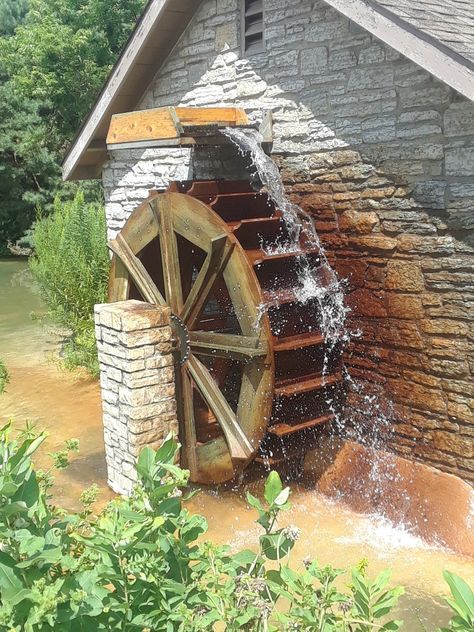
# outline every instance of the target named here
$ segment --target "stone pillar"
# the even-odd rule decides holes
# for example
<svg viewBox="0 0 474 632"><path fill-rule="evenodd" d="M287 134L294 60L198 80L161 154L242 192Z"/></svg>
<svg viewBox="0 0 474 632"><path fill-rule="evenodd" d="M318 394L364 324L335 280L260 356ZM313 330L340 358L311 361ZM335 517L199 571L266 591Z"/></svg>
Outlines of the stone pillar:
<svg viewBox="0 0 474 632"><path fill-rule="evenodd" d="M135 463L140 450L145 446L158 447L169 432L178 433L176 410L174 372L170 319L171 313L169 309L134 300L95 306L96 334L100 367L100 381L102 394L104 435L109 486L117 493L128 495L136 480Z"/></svg>

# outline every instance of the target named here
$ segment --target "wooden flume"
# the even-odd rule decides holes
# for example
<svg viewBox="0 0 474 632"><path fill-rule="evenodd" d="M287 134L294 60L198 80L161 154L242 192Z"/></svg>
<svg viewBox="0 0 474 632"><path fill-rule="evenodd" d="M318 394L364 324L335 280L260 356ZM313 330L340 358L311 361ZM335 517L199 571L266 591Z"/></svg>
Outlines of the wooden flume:
<svg viewBox="0 0 474 632"><path fill-rule="evenodd" d="M192 181L172 183L167 192L153 194L133 212L120 234L109 245L114 254L110 278L109 301L136 298L171 307L175 345L177 396L183 466L189 468L193 482L207 483L229 481L254 458L274 461L290 457L295 448L301 453L308 444L309 432L333 419L332 411L343 391L340 347L334 349L327 363L329 374L322 376L325 348L316 301L300 302L297 297L302 257L317 269L320 262L319 251L301 237L298 244L291 246L289 233L282 215L265 193L257 192L245 181Z"/></svg>

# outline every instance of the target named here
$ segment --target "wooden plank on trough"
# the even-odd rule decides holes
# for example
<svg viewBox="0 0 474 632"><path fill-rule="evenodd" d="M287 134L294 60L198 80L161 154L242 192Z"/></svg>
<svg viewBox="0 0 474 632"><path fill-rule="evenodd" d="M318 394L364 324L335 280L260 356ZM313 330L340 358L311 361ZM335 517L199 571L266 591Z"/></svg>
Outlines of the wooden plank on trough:
<svg viewBox="0 0 474 632"><path fill-rule="evenodd" d="M176 112L183 126L198 125L208 125L212 124L225 125L248 125L249 121L245 110L238 108L231 107L225 108L205 108L177 107Z"/></svg>
<svg viewBox="0 0 474 632"><path fill-rule="evenodd" d="M150 143L166 141L174 141L174 144L195 144L194 138L179 141L185 127L215 126L216 128L224 126L241 126L250 124L244 110L237 108L194 108L184 107L170 108L159 108L113 115L106 140L108 146L119 145L126 146Z"/></svg>
<svg viewBox="0 0 474 632"><path fill-rule="evenodd" d="M176 126L170 111L168 108L160 108L156 109L113 115L107 137L107 145L159 139L175 139L179 137L179 133Z"/></svg>

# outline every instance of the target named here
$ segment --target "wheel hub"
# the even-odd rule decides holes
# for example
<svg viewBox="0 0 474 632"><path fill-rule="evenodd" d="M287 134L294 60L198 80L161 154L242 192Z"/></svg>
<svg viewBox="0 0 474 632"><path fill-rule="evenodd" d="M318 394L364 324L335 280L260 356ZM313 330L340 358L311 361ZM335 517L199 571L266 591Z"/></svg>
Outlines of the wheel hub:
<svg viewBox="0 0 474 632"><path fill-rule="evenodd" d="M190 339L187 327L179 316L172 314L171 317L171 322L173 346L176 357L179 364L181 366L188 360L190 353Z"/></svg>

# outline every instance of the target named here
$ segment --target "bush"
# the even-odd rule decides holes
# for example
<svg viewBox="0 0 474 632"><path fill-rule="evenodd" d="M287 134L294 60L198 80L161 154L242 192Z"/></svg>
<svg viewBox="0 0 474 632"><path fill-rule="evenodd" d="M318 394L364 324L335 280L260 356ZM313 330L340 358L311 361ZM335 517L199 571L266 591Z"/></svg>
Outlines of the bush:
<svg viewBox="0 0 474 632"><path fill-rule="evenodd" d="M6 391L5 390L10 378L9 377L9 373L7 368L3 361L0 358L0 394L1 394Z"/></svg>
<svg viewBox="0 0 474 632"><path fill-rule="evenodd" d="M31 269L38 282L52 318L56 321L72 330L72 338L65 350L66 366L85 366L94 371L97 367L96 349L93 334L93 314L94 304L106 301L109 265L109 257L106 242L106 225L105 216L102 206L96 203L85 203L83 192L78 192L72 201L55 201L53 213L47 217L39 217L34 229L33 238L35 254L31 260Z"/></svg>
<svg viewBox="0 0 474 632"><path fill-rule="evenodd" d="M401 622L383 622L403 589L387 590L389 574L384 572L374 581L369 580L362 567L352 571L349 591L340 592L334 582L343 572L307 559L299 572L288 566L289 555L299 532L293 527L277 528L279 513L288 509L290 490L282 486L279 476L273 471L265 484L264 503L249 495L249 501L257 510L263 531L258 552L246 550L232 555L227 547L219 547L201 539L207 528L204 517L190 514L183 506L182 488L187 485L188 473L175 465L177 445L169 438L157 452L149 448L142 450L137 465L139 482L131 499L114 499L96 519L92 517L91 506L97 491L92 490L82 493L83 511L73 516L56 509L50 504L47 490L52 481L49 474L35 472L30 459L45 437L28 433L16 439L10 437L11 430L9 425L0 431L0 617L0 630L35 632L108 630L186 632L217 630L260 632L278 630L369 632L373 630L398 630ZM67 449L54 455L57 467L66 467L68 454ZM77 449L77 442L71 441L68 450Z"/></svg>

